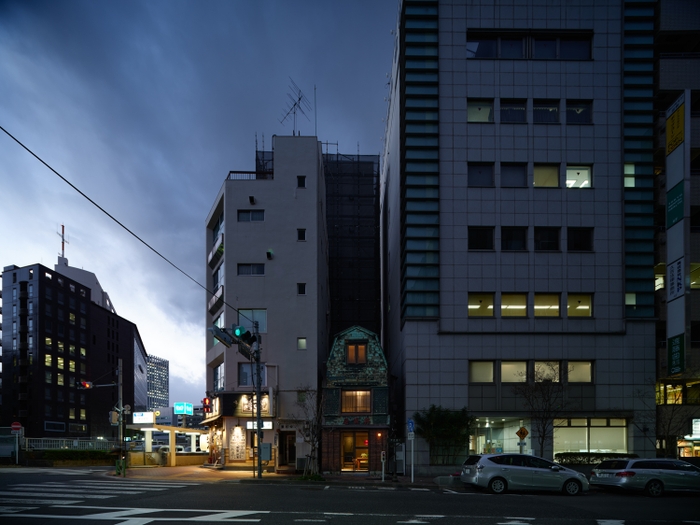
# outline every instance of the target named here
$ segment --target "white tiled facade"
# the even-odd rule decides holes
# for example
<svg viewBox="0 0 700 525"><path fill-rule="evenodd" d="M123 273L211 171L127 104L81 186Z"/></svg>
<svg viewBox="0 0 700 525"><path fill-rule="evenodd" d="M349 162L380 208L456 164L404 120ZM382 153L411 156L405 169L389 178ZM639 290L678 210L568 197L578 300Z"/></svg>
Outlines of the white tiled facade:
<svg viewBox="0 0 700 525"><path fill-rule="evenodd" d="M557 361L567 386L567 419L588 420L588 426L607 419L607 425L625 423L625 451L653 454L653 443L634 423L640 412L654 407L655 328L652 320L628 320L625 315L623 181L624 161L622 155L622 2L608 0L550 2L440 0L439 2L402 2L382 170L382 218L384 241L384 342L392 374L401 379L395 393L407 419L433 404L455 410L466 406L481 422L494 419L501 426L501 447L513 452L515 431L529 416L512 393L512 384L499 381L501 362ZM538 38L591 40L590 60L535 60L532 55ZM438 236L412 240L411 225L432 213L427 205L419 208L418 216L406 211L412 209L410 190L437 189ZM497 39L504 50L507 39L524 41L523 58L466 57L470 38ZM406 271L433 262L439 269L437 295L411 295L411 290L432 289L428 279L407 285L407 274L425 276L430 272ZM567 234L572 228L593 228L592 250L568 250ZM584 100L592 109L592 123L576 125L567 122L567 105ZM527 227L525 249L507 250L501 240L503 228ZM559 316L536 317L536 293L559 296ZM536 187L533 174L536 165L557 165L558 183L556 187ZM559 247L536 251L535 228L559 228ZM566 166L588 166L592 172L587 187L567 187ZM525 122L501 123L502 103L525 102ZM569 362L592 363L592 381L567 383ZM518 164L526 167L526 183L510 188L502 176L503 165ZM504 294L525 297L527 316L503 316ZM493 362L494 380L470 383L470 362ZM492 122L471 122L467 103L485 100L491 107ZM590 318L567 314L567 298L583 296L593 304ZM492 247L470 248L470 227L492 228ZM535 106L549 101L558 107L558 122L535 123ZM492 168L492 184L470 184L469 167L477 162ZM470 316L470 295L493 297L487 316ZM436 134L430 128L411 128L410 119L435 120ZM426 464L425 444L419 441L418 466ZM410 146L436 144L438 155ZM548 454L567 449L563 443L548 446ZM411 242L430 247L411 255ZM437 60L437 83L425 71L436 72L429 60ZM471 447L481 453L485 436ZM431 98L429 86L437 85L437 95ZM412 133L409 129L427 129L426 135ZM437 34L437 46L429 37L415 35Z"/></svg>
<svg viewBox="0 0 700 525"><path fill-rule="evenodd" d="M229 329L234 325L250 326L250 312L255 309L262 339L261 362L266 366L263 381L263 420L273 424L274 432L265 431L263 443L272 443L275 454L279 444L275 436L281 428L294 434L302 416L296 403L299 389L317 389L321 357L326 357L328 334L328 279L327 260L328 246L325 222L325 192L321 147L316 137L274 136L269 171L231 172L221 187L206 221L207 286L216 296L207 298L206 324ZM229 449L235 427L249 428L253 418L237 415L244 396L254 391L249 373L241 375L239 366L251 363L234 347L228 348L217 342L207 332L206 375L206 390L213 399L214 413L219 409L225 416L210 425L224 437L218 446ZM297 443L296 456L304 458L304 443ZM247 432L245 446L250 449L252 436ZM231 401L238 406L221 407L217 404ZM223 234L223 244L217 256L217 249L221 243L219 234ZM270 395L270 414L264 399ZM290 452L288 460L294 462L294 454ZM291 434L290 443L296 443L296 438Z"/></svg>

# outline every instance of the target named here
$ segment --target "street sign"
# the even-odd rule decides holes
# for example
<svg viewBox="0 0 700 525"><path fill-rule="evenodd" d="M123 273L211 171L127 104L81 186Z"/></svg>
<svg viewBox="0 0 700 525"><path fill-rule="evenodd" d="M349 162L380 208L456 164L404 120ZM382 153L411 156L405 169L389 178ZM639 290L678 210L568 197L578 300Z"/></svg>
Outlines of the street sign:
<svg viewBox="0 0 700 525"><path fill-rule="evenodd" d="M414 440L414 432L408 432L408 436L407 439L411 441Z"/></svg>
<svg viewBox="0 0 700 525"><path fill-rule="evenodd" d="M14 431L20 431L22 428L22 426L20 422L13 422L11 425L11 430Z"/></svg>
<svg viewBox="0 0 700 525"><path fill-rule="evenodd" d="M409 419L407 423L409 433L413 433L414 431L414 421L411 419Z"/></svg>
<svg viewBox="0 0 700 525"><path fill-rule="evenodd" d="M523 441L522 442L518 442L517 445L518 446L523 446L523 447L527 446L527 443Z"/></svg>
<svg viewBox="0 0 700 525"><path fill-rule="evenodd" d="M524 440L527 436L529 434L528 430L524 427L520 427L520 428L516 433L517 436L522 440Z"/></svg>

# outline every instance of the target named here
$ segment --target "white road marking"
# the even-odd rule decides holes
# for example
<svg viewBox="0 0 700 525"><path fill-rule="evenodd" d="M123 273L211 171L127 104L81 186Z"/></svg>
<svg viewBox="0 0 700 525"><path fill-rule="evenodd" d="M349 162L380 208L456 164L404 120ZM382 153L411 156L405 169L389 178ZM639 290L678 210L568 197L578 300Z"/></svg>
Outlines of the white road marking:
<svg viewBox="0 0 700 525"><path fill-rule="evenodd" d="M38 491L31 492L11 491L0 491L0 496L23 497L47 496L54 498L65 498L98 499L106 499L118 496L115 494L111 495L107 494L89 494L81 493L79 494L67 492L58 493Z"/></svg>

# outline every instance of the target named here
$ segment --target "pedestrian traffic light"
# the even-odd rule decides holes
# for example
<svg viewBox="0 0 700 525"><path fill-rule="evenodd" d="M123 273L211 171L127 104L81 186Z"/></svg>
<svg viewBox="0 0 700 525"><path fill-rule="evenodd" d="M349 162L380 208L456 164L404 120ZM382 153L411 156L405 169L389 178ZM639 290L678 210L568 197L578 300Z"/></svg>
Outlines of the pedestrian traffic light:
<svg viewBox="0 0 700 525"><path fill-rule="evenodd" d="M78 389L89 389L93 388L93 384L92 382L84 381L79 381L81 382L76 382L76 385Z"/></svg>
<svg viewBox="0 0 700 525"><path fill-rule="evenodd" d="M206 397L202 400L203 412L204 413L211 413L212 409L211 404L211 399L207 397Z"/></svg>
<svg viewBox="0 0 700 525"><path fill-rule="evenodd" d="M119 412L117 411L110 411L109 415L109 419L112 426L118 426L119 424Z"/></svg>
<svg viewBox="0 0 700 525"><path fill-rule="evenodd" d="M233 326L232 329L233 335L242 342L250 346L257 340L256 336L252 334L248 329L243 326Z"/></svg>

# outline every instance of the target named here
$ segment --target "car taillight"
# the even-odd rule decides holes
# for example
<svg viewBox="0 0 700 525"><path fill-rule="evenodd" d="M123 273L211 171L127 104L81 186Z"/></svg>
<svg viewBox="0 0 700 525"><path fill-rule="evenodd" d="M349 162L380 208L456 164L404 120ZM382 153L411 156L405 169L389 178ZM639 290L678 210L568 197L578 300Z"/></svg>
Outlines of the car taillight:
<svg viewBox="0 0 700 525"><path fill-rule="evenodd" d="M631 477L635 475L635 472L629 471L623 471L615 474L616 477Z"/></svg>
<svg viewBox="0 0 700 525"><path fill-rule="evenodd" d="M483 465L479 464L477 464L476 467L476 469L480 471L481 470L483 470Z"/></svg>

